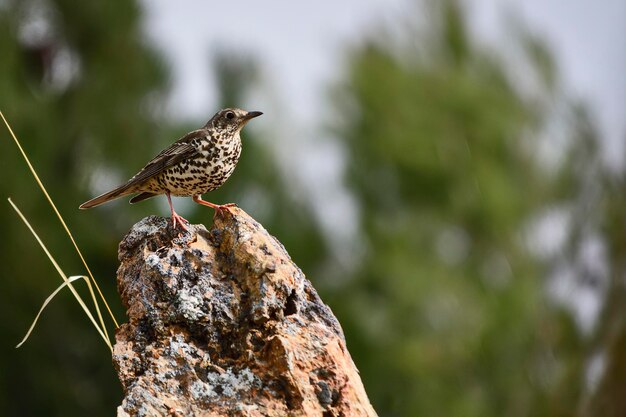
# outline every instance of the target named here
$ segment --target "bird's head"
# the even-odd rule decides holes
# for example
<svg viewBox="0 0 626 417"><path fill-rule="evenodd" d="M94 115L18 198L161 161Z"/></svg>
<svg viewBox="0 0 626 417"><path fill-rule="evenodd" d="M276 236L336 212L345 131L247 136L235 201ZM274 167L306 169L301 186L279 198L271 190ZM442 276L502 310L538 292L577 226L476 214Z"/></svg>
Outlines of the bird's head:
<svg viewBox="0 0 626 417"><path fill-rule="evenodd" d="M225 108L214 115L207 123L205 127L211 129L223 132L228 132L235 133L239 132L248 121L263 114L262 112L256 111L249 112L238 108Z"/></svg>

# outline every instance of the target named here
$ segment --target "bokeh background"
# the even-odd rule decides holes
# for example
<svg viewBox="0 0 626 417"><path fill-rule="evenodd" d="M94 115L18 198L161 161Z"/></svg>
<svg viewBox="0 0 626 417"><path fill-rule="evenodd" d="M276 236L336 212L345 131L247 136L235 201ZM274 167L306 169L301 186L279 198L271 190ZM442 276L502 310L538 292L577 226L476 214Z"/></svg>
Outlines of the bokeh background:
<svg viewBox="0 0 626 417"><path fill-rule="evenodd" d="M115 290L116 246L130 226L147 214L169 214L164 197L131 207L124 200L82 213L78 204L130 177L157 152L189 130L199 127L220 107L233 105L266 113L245 128L243 159L225 187L205 197L216 202L236 202L280 239L342 323L349 348L374 407L381 416L626 416L626 150L626 5L623 1L367 0L300 2L115 1L1 0L0 5L0 104L69 224L120 321L125 316ZM10 196L23 209L69 275L85 273L5 129L0 127L0 315L0 416L111 416L123 396L107 350L67 290L51 304L27 345L14 350L43 300L61 280L5 200ZM211 223L211 211L176 198L177 210L194 222Z"/></svg>

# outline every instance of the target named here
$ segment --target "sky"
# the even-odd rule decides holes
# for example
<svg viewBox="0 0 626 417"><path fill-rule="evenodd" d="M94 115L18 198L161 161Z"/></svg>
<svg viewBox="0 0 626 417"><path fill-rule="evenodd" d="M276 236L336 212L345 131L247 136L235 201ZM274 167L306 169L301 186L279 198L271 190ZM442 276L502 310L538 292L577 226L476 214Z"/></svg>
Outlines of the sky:
<svg viewBox="0 0 626 417"><path fill-rule="evenodd" d="M605 155L608 162L614 166L623 166L626 149L624 145L626 137L626 0L604 0L600 1L582 0L477 0L472 2L474 29L486 38L498 39L505 24L504 13L513 13L519 17L536 33L542 36L548 44L556 59L567 90L589 104L593 115L600 123L599 127L605 140Z"/></svg>
<svg viewBox="0 0 626 417"><path fill-rule="evenodd" d="M184 0L178 3L167 0L144 0L147 33L161 51L165 53L173 71L173 87L170 110L177 116L207 117L207 112L213 114L216 90L209 69L210 51L223 50L253 55L260 59L263 71L276 90L278 98L302 121L314 120L323 104L322 85L334 75L341 62L341 52L345 43L358 40L366 30L383 17L390 17L401 13L406 0L347 0L336 2L325 0L313 2L293 2L270 0L259 2L244 1L236 2L209 2L202 0Z"/></svg>
<svg viewBox="0 0 626 417"><path fill-rule="evenodd" d="M207 118L215 112L216 91L209 64L212 51L219 49L251 54L260 58L265 75L275 91L275 98L291 111L290 117L306 125L318 120L323 114L328 83L334 81L343 63L343 53L347 45L358 43L368 31L381 24L391 26L409 11L415 10L415 3L408 0L356 0L303 2L267 1L211 2L203 0L186 0L175 2L168 0L144 0L146 31L153 42L165 55L173 72L169 110L173 117ZM497 43L507 23L506 14L513 14L547 41L555 55L568 89L591 104L611 147L620 146L626 135L626 2L622 0L604 0L600 2L588 0L465 0L464 4L475 32L488 41Z"/></svg>

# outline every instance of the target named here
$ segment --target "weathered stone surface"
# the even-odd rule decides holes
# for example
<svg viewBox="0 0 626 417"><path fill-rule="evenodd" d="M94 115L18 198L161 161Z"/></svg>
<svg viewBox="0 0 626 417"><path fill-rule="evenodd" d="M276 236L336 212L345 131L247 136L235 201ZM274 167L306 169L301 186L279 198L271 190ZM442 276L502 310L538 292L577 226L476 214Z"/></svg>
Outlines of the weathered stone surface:
<svg viewBox="0 0 626 417"><path fill-rule="evenodd" d="M166 219L151 216L137 223L121 243L119 250L118 288L128 312L129 323L122 325L116 335L113 359L125 392L123 403L118 409L118 416L375 416L347 349L340 325L300 270L291 260L281 244L243 211L236 208L216 215L212 229L208 232L203 225L190 226L190 232L178 237Z"/></svg>

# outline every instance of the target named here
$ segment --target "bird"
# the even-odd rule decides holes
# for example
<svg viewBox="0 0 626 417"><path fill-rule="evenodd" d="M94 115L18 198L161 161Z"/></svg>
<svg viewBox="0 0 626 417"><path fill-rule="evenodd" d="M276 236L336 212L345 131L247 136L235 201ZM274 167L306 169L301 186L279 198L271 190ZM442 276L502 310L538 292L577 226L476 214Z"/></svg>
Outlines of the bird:
<svg viewBox="0 0 626 417"><path fill-rule="evenodd" d="M178 224L186 231L189 222L175 211L170 196L180 196L191 197L194 202L217 210L226 210L236 205L232 203L221 205L202 200L203 194L221 187L232 174L240 158L242 146L240 134L242 129L250 120L264 114L258 111L247 111L237 108L226 108L219 111L201 128L188 133L158 154L142 169L125 183L80 205L79 209L88 209L127 195L136 194L129 202L133 204L163 194L167 196L174 230Z"/></svg>

